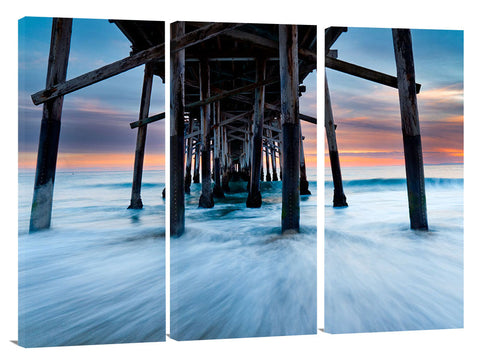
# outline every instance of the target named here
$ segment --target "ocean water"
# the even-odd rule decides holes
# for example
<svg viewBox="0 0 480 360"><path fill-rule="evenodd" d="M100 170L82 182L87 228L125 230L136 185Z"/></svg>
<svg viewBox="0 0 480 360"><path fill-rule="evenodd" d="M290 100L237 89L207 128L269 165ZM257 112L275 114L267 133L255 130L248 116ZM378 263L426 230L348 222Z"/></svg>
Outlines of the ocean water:
<svg viewBox="0 0 480 360"><path fill-rule="evenodd" d="M410 230L404 167L343 168L344 188L349 206L345 208L332 208L333 188L330 169L325 169L325 332L342 333L459 328L463 328L463 165L441 165L437 166L425 166L428 232Z"/></svg>
<svg viewBox="0 0 480 360"><path fill-rule="evenodd" d="M160 341L165 340L165 205L162 195L164 184L164 171L144 171L142 190L143 210L129 210L132 171L102 171L56 172L51 229L28 235L29 219L33 190L34 172L19 171L19 344L28 347Z"/></svg>
<svg viewBox="0 0 480 360"><path fill-rule="evenodd" d="M211 209L197 208L202 184L192 184L190 195L186 195L186 231L184 235L170 240L170 256L171 270L170 277L171 337L178 340L210 339L303 334L315 334L317 313L316 242L317 228L316 219L317 195L316 176L309 173L311 196L301 196L300 234L281 235L281 182L262 182L261 187L263 203L260 209L248 209L245 205L247 195L245 182L230 183L231 193L226 195L225 199L215 199L215 206Z"/></svg>

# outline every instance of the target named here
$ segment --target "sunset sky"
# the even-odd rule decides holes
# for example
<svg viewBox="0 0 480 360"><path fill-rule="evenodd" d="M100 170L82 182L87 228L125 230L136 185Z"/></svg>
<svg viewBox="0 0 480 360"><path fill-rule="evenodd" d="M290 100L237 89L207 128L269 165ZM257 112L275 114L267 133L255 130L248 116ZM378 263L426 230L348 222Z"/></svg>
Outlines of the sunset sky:
<svg viewBox="0 0 480 360"><path fill-rule="evenodd" d="M136 130L130 129L129 123L138 119L139 107L143 77L143 65L124 73L65 96L64 101L57 168L66 169L105 168L110 169L133 169ZM19 168L35 169L36 164L38 141L43 105L36 106L32 103L30 95L45 88L45 83L51 31L51 18L25 18L19 21ZM130 51L130 43L117 27L106 20L74 19L67 80L128 56ZM164 168L164 121L159 121L148 126L145 160L145 169ZM316 118L316 71L304 79L307 90L300 99L301 112ZM302 121L307 166L316 168L316 126ZM150 115L164 111L164 85L158 77L154 77L152 99Z"/></svg>
<svg viewBox="0 0 480 360"><path fill-rule="evenodd" d="M59 169L101 168L114 169L133 169L134 155L137 129L130 129L129 123L138 120L144 66L141 66L68 95L64 99L58 161L57 165ZM19 168L35 168L40 127L43 105L34 106L29 95L45 88L47 65L51 31L51 18L24 18L19 21ZM128 56L130 52L130 43L117 27L105 20L74 19L67 80ZM164 121L159 121L148 126L145 159L145 168L164 168ZM164 111L164 85L159 77L154 76L150 116Z"/></svg>
<svg viewBox="0 0 480 360"><path fill-rule="evenodd" d="M412 36L416 78L416 82L422 85L420 92L417 96L424 158L424 164L463 163L463 31L412 30ZM327 73L335 122L337 126L337 140L340 156L341 166L400 165L404 163L398 90L335 71L327 68ZM396 71L391 29L355 28L348 28L348 32L342 34L331 49L338 49L338 58L361 66L396 76ZM326 159L324 163L328 166L328 149L325 142Z"/></svg>

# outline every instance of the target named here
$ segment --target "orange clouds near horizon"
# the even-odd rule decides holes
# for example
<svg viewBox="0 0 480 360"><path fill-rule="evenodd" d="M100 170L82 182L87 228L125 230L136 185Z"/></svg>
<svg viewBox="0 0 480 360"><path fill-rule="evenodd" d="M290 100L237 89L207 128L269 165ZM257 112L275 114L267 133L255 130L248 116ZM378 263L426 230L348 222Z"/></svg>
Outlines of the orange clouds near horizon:
<svg viewBox="0 0 480 360"><path fill-rule="evenodd" d="M134 153L59 153L57 161L57 169L99 169L122 170L133 170L134 162ZM145 154L144 163L144 169L165 169L165 156L162 154ZM19 152L18 161L18 165L20 169L36 169L37 154L34 152Z"/></svg>

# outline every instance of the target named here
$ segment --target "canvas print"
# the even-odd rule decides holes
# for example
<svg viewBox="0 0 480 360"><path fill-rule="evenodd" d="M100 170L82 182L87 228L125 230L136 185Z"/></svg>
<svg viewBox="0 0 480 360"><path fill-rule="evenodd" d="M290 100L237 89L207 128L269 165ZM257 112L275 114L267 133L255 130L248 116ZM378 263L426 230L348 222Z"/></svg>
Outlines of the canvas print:
<svg viewBox="0 0 480 360"><path fill-rule="evenodd" d="M169 193L170 219L170 336L177 340L193 340L316 333L317 280L316 275L316 122L316 53L317 35L315 26L298 25L179 22L171 23L170 74L170 182Z"/></svg>
<svg viewBox="0 0 480 360"><path fill-rule="evenodd" d="M463 49L463 31L449 30L392 29L331 27L325 30L325 133L325 332L336 333L463 328Z"/></svg>
<svg viewBox="0 0 480 360"><path fill-rule="evenodd" d="M165 205L162 195L165 180L164 165L164 22L25 17L19 21L19 168L18 241L19 289L18 344L27 347L160 341L165 339Z"/></svg>

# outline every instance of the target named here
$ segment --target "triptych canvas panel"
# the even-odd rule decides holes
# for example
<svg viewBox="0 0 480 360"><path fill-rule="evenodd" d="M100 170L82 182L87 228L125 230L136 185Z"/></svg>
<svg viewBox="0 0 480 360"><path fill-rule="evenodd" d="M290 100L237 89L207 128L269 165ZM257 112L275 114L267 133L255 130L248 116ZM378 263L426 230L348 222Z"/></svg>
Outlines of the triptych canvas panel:
<svg viewBox="0 0 480 360"><path fill-rule="evenodd" d="M167 334L174 340L190 340L312 334L318 333L317 314L317 224L325 230L324 331L336 333L431 329L463 327L463 31L452 31L331 27L318 34L316 25L184 22L34 18L19 20L19 345L26 347L164 341ZM318 182L317 123L325 127L325 157L324 202L317 202ZM317 36L325 36L325 68L318 77ZM325 115L317 112L317 79L325 82ZM166 245L169 250L170 278L166 278ZM325 219L317 220L317 206L324 206ZM166 315L166 288L170 288L169 311ZM168 85L170 104L168 112L164 101ZM169 131L169 149L164 143Z"/></svg>

